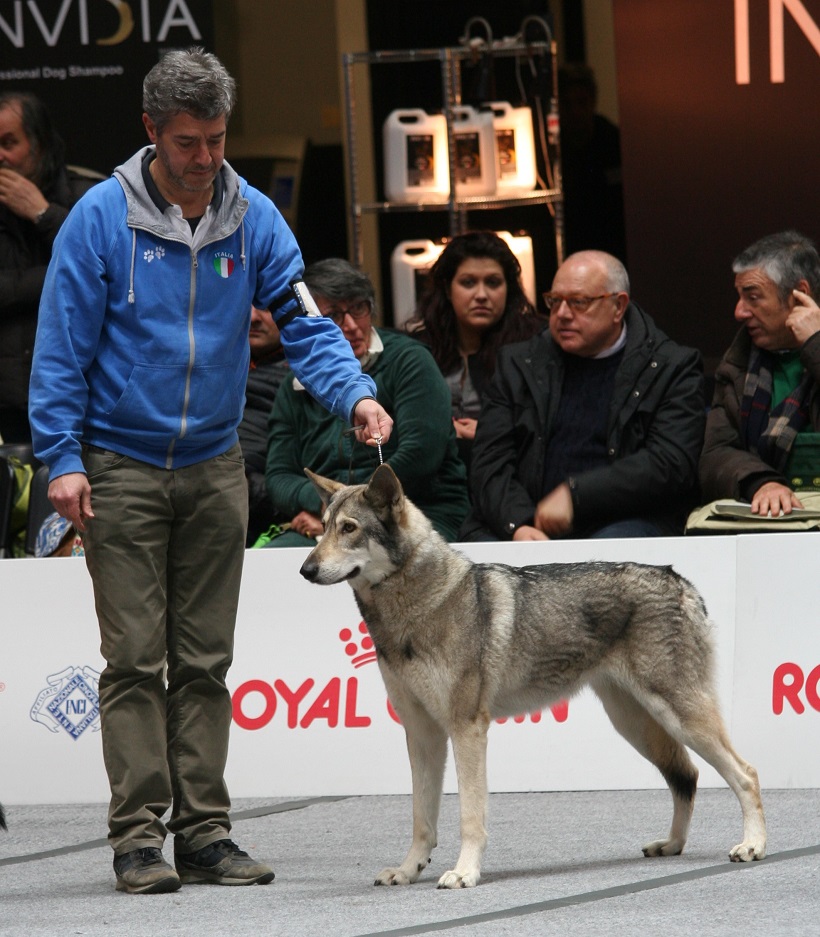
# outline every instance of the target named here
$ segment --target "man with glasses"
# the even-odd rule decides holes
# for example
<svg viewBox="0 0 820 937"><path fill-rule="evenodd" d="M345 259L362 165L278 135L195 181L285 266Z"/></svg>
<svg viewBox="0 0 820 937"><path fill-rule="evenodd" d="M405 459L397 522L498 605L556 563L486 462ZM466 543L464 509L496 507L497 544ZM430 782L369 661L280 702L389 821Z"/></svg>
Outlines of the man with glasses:
<svg viewBox="0 0 820 937"><path fill-rule="evenodd" d="M333 258L314 263L305 270L304 281L322 314L338 326L364 371L375 383L379 400L397 421L392 436L379 453L355 440L348 426L316 403L297 380L286 380L277 393L271 414L266 478L268 491L277 516L290 518L291 529L269 541L268 547L313 545L322 531L320 498L303 471L306 466L320 475L350 484L366 482L382 458L394 469L410 499L425 513L439 533L452 542L468 510L466 471L458 453L451 413L450 390L427 346L406 335L374 327L375 297L370 278L345 260Z"/></svg>
<svg viewBox="0 0 820 937"><path fill-rule="evenodd" d="M524 343L501 348L496 373L484 399L473 449L470 478L473 509L460 534L463 540L537 540L561 538L664 536L682 533L687 513L697 499L697 463L703 439L705 416L702 362L698 352L673 343L629 296L628 274L619 260L601 251L584 251L571 255L557 270L551 291L543 296L551 317L549 330Z"/></svg>

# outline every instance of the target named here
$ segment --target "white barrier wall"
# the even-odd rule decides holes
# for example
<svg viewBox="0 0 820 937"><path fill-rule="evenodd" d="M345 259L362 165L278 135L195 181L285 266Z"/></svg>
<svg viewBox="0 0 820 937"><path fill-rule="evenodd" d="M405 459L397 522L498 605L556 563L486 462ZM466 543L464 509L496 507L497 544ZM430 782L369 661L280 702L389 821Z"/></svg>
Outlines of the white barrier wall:
<svg viewBox="0 0 820 937"><path fill-rule="evenodd" d="M311 586L298 575L305 549L247 551L233 667L228 677L235 711L227 778L233 797L259 797L410 792L410 778L402 730L390 713L373 652L349 586ZM517 565L602 559L672 565L701 590L715 625L719 690L729 730L739 752L758 768L764 788L820 787L820 632L816 620L820 597L816 558L820 540L814 533L721 537L467 545L461 547L472 559ZM0 561L0 589L4 619L0 679L0 798L7 803L95 802L109 799L100 746L97 683L102 666L90 581L83 560L6 560ZM491 729L488 762L492 791L648 788L664 786L658 774L613 731L596 698L587 692L552 710L507 721ZM702 785L717 786L724 782L700 761ZM449 763L445 789L455 791L455 772Z"/></svg>

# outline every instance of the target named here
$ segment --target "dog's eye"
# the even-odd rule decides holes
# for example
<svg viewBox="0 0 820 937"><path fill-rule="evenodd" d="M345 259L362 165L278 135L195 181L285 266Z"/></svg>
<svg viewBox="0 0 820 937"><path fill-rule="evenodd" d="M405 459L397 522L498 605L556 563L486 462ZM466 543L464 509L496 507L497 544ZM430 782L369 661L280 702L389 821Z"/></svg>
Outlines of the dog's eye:
<svg viewBox="0 0 820 937"><path fill-rule="evenodd" d="M353 533L356 529L356 525L349 521L347 521L342 524L341 529L342 534L349 534Z"/></svg>

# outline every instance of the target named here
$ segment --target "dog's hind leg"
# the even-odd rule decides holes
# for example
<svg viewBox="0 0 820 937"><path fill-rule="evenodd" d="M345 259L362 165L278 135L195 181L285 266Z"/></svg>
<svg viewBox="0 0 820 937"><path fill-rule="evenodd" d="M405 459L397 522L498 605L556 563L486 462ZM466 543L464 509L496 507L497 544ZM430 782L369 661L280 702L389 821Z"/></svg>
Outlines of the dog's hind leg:
<svg viewBox="0 0 820 937"><path fill-rule="evenodd" d="M667 732L663 727L632 694L613 682L605 679L599 679L592 684L614 727L643 756L657 767L669 787L673 801L673 817L668 837L650 842L643 846L643 854L649 857L676 855L682 852L687 839L697 787L698 771L683 745Z"/></svg>
<svg viewBox="0 0 820 937"><path fill-rule="evenodd" d="M437 826L440 807L447 750L447 734L417 703L411 701L401 705L391 694L391 699L404 725L412 778L413 824L412 842L406 857L399 867L389 867L382 870L376 878L374 885L407 885L415 882L429 863L432 851L437 843Z"/></svg>
<svg viewBox="0 0 820 937"><path fill-rule="evenodd" d="M451 732L458 782L461 836L461 851L455 868L444 873L437 884L439 888L461 888L476 886L480 880L481 865L487 841L486 820L488 799L486 762L487 734L490 723L489 713L478 713L470 722L453 727Z"/></svg>
<svg viewBox="0 0 820 937"><path fill-rule="evenodd" d="M681 723L679 736L683 742L719 772L737 797L741 807L743 819L743 841L731 849L729 855L731 861L747 861L763 859L766 854L767 833L757 770L737 754L729 739L716 699L708 696L701 696L698 700L693 701L687 712L676 714Z"/></svg>

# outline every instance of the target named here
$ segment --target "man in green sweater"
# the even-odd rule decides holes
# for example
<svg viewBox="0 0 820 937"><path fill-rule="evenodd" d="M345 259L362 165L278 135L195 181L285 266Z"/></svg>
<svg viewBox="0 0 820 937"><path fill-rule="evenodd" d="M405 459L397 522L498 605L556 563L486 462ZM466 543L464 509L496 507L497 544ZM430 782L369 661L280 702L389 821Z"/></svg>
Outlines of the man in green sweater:
<svg viewBox="0 0 820 937"><path fill-rule="evenodd" d="M343 331L364 371L376 382L379 403L395 418L394 430L381 455L397 474L408 496L428 517L437 531L448 541L454 541L468 510L466 471L459 457L451 416L450 391L427 347L406 335L374 328L375 295L369 278L346 261L333 258L317 262L305 269L304 280L323 315L332 318ZM304 473L305 466L320 475L350 484L365 483L379 463L379 452L357 442L348 425L318 405L296 380L286 380L280 388L270 416L266 484L277 515L291 518L291 530L271 540L267 546L311 546L322 531L320 498Z"/></svg>

